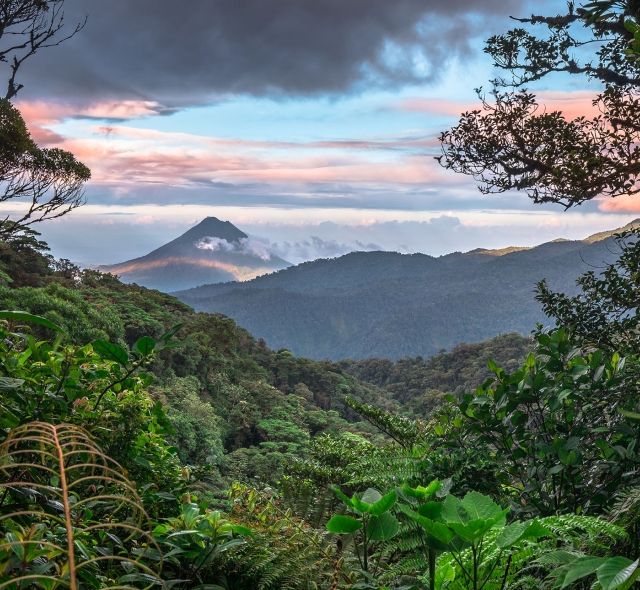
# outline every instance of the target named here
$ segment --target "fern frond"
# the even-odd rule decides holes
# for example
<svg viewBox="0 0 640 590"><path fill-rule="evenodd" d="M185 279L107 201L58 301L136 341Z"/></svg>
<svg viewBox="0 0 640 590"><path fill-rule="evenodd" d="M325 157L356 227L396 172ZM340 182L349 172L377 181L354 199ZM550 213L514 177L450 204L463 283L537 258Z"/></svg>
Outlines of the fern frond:
<svg viewBox="0 0 640 590"><path fill-rule="evenodd" d="M159 582L158 574L162 566L161 552L147 529L148 519L134 486L124 474L125 470L100 450L85 430L70 424L53 425L41 422L33 422L14 429L0 447L0 590L37 583L45 588L62 584L72 590L80 588L122 589L149 588Z"/></svg>
<svg viewBox="0 0 640 590"><path fill-rule="evenodd" d="M609 516L612 521L623 524L627 524L638 519L638 514L640 514L640 486L635 486L620 491L617 495L613 505L609 511Z"/></svg>

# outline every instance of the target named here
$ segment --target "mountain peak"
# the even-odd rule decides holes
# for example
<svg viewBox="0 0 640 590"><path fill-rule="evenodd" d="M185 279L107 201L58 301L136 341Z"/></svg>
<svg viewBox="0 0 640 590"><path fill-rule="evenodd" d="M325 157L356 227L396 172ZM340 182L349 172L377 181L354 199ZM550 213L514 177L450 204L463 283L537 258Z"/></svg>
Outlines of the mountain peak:
<svg viewBox="0 0 640 590"><path fill-rule="evenodd" d="M103 266L102 270L116 274L125 282L136 282L140 285L165 291L174 291L194 287L200 284L245 280L289 266L288 262L271 253L268 246L263 246L259 241L253 240L229 221L223 221L215 217L207 217L178 237L141 257L113 265Z"/></svg>
<svg viewBox="0 0 640 590"><path fill-rule="evenodd" d="M183 241L197 241L207 237L223 239L229 242L237 241L249 237L245 233L240 230L229 221L223 221L215 217L207 217L179 237L178 240Z"/></svg>

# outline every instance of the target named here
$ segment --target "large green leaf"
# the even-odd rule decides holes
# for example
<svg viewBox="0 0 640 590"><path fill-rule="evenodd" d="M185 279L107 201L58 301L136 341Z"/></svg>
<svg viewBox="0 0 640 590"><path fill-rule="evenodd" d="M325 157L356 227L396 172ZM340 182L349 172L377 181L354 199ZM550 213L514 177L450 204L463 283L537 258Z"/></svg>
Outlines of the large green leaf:
<svg viewBox="0 0 640 590"><path fill-rule="evenodd" d="M467 493L461 501L461 505L465 510L469 516L470 520L487 519L492 519L499 518L503 512L500 506L494 502L491 498L478 492L472 491Z"/></svg>
<svg viewBox="0 0 640 590"><path fill-rule="evenodd" d="M463 523L447 523L450 529L454 531L459 538L468 543L473 543L481 538L494 527L494 523L493 519L489 520L483 519L478 519Z"/></svg>
<svg viewBox="0 0 640 590"><path fill-rule="evenodd" d="M337 534L351 534L362 528L362 523L358 520L352 517L345 515L334 515L327 523L326 527L327 531Z"/></svg>
<svg viewBox="0 0 640 590"><path fill-rule="evenodd" d="M561 588L565 588L581 578L591 575L606 561L606 558L596 557L585 557L577 559L568 569L562 581Z"/></svg>
<svg viewBox="0 0 640 590"><path fill-rule="evenodd" d="M447 524L456 522L462 524L464 521L461 512L461 501L454 496L449 495L443 500L442 507L441 518Z"/></svg>
<svg viewBox="0 0 640 590"><path fill-rule="evenodd" d="M355 493L351 500L352 506L354 508L358 511L364 513L370 513L372 505L382 499L382 494L378 491L372 488L368 488L360 497Z"/></svg>
<svg viewBox="0 0 640 590"><path fill-rule="evenodd" d="M441 520L442 512L443 507L441 502L431 501L433 502L428 502L419 506L418 510L419 514L428 518L435 521Z"/></svg>
<svg viewBox="0 0 640 590"><path fill-rule="evenodd" d="M156 346L156 341L152 338L148 336L143 336L136 341L132 349L141 356L147 356L151 354L154 350Z"/></svg>
<svg viewBox="0 0 640 590"><path fill-rule="evenodd" d="M454 536L452 532L445 524L435 521L416 512L406 505L401 505L400 508L402 512L424 529L427 534L427 541L430 546L439 550L445 550Z"/></svg>
<svg viewBox="0 0 640 590"><path fill-rule="evenodd" d="M391 539L398 533L399 527L399 521L391 514L386 512L378 516L372 516L367 525L367 534L370 539L376 541L385 541Z"/></svg>
<svg viewBox="0 0 640 590"><path fill-rule="evenodd" d="M638 573L637 571L640 560L632 561L624 557L617 556L609 558L599 567L596 572L598 580L603 590L615 590L630 580L632 576L637 577Z"/></svg>
<svg viewBox="0 0 640 590"><path fill-rule="evenodd" d="M516 522L503 528L502 530L496 539L496 544L498 548L503 549L510 547L521 540L527 527L527 524L522 522Z"/></svg>
<svg viewBox="0 0 640 590"><path fill-rule="evenodd" d="M92 343L93 350L98 354L105 359L113 361L123 366L127 365L129 361L129 357L127 351L122 346L103 340L97 340Z"/></svg>
<svg viewBox="0 0 640 590"><path fill-rule="evenodd" d="M2 310L0 313L0 319L5 319L10 321L31 323L43 326L55 331L61 332L63 331L61 327L44 317L28 313L29 312L6 310Z"/></svg>
<svg viewBox="0 0 640 590"><path fill-rule="evenodd" d="M375 516L379 516L388 511L395 504L397 497L396 491L392 491L385 495L377 501L372 504L369 510L369 513Z"/></svg>

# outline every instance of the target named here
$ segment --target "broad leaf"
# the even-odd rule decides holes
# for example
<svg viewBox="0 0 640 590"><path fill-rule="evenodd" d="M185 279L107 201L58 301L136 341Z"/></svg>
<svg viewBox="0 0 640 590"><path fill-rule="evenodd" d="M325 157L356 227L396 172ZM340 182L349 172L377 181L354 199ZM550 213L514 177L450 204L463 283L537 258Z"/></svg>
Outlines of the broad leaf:
<svg viewBox="0 0 640 590"><path fill-rule="evenodd" d="M376 541L385 541L391 539L398 533L399 527L399 522L391 513L386 512L378 516L373 516L369 521L367 525L367 534L370 539Z"/></svg>
<svg viewBox="0 0 640 590"><path fill-rule="evenodd" d="M327 531L337 534L350 534L362 529L362 523L358 520L352 517L345 515L334 515L327 523L326 527Z"/></svg>
<svg viewBox="0 0 640 590"><path fill-rule="evenodd" d="M143 336L136 341L133 347L133 350L142 356L147 356L151 354L154 350L156 346L156 341L152 338L148 336Z"/></svg>
<svg viewBox="0 0 640 590"><path fill-rule="evenodd" d="M524 533L527 527L526 523L516 522L503 528L502 530L496 539L496 544L498 548L503 549L510 547L522 539Z"/></svg>
<svg viewBox="0 0 640 590"><path fill-rule="evenodd" d="M615 590L627 582L634 574L637 576L637 571L640 560L632 561L624 557L617 556L609 558L597 569L597 578L603 590Z"/></svg>
<svg viewBox="0 0 640 590"><path fill-rule="evenodd" d="M127 351L122 346L103 340L97 340L92 343L93 350L105 359L116 362L122 366L126 366L130 360Z"/></svg>
<svg viewBox="0 0 640 590"><path fill-rule="evenodd" d="M405 505L401 505L400 508L402 512L424 529L428 536L427 541L428 545L439 550L444 550L455 536L450 529L444 524L421 515Z"/></svg>
<svg viewBox="0 0 640 590"><path fill-rule="evenodd" d="M469 516L470 520L485 519L493 519L500 516L503 512L501 508L489 497L478 492L472 491L466 494L460 503Z"/></svg>
<svg viewBox="0 0 640 590"><path fill-rule="evenodd" d="M397 496L395 491L392 491L387 494L371 505L369 513L375 516L379 516L388 511L396 502Z"/></svg>
<svg viewBox="0 0 640 590"><path fill-rule="evenodd" d="M596 571L606 560L606 558L594 557L584 557L575 561L568 569L562 581L561 588L565 588L580 579L596 572Z"/></svg>
<svg viewBox="0 0 640 590"><path fill-rule="evenodd" d="M10 321L30 323L40 325L59 332L63 331L61 327L44 317L28 313L29 312L6 310L2 310L0 313L0 319L5 319Z"/></svg>

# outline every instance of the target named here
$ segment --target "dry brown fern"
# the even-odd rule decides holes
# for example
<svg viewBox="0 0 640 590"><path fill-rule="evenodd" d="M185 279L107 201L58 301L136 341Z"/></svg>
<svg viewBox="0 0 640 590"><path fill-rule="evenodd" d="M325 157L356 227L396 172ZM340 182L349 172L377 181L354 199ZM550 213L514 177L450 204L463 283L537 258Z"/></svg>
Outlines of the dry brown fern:
<svg viewBox="0 0 640 590"><path fill-rule="evenodd" d="M41 422L34 422L15 428L0 447L0 590L19 588L41 588L48 590L67 586L70 590L93 589L132 589L162 584L159 578L162 562L160 550L147 530L149 522L134 486L127 478L124 469L101 451L85 430L70 424L53 425Z"/></svg>

